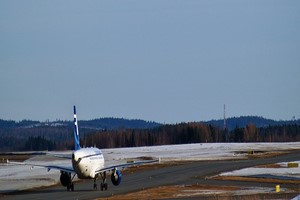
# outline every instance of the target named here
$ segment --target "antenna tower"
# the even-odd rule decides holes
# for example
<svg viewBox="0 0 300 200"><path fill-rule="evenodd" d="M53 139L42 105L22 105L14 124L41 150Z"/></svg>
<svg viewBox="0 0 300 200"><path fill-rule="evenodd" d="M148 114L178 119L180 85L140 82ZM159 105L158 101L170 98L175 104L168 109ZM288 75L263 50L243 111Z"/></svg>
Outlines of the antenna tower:
<svg viewBox="0 0 300 200"><path fill-rule="evenodd" d="M223 127L225 131L226 127L226 107L224 103L224 127Z"/></svg>

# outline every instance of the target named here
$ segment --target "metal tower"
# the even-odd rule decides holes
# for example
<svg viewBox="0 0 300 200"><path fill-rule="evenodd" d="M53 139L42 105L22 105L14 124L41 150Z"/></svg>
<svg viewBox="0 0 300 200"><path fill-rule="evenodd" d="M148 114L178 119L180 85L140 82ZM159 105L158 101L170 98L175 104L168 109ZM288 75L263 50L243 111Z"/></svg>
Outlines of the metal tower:
<svg viewBox="0 0 300 200"><path fill-rule="evenodd" d="M224 103L224 127L223 127L225 131L226 127L226 107Z"/></svg>

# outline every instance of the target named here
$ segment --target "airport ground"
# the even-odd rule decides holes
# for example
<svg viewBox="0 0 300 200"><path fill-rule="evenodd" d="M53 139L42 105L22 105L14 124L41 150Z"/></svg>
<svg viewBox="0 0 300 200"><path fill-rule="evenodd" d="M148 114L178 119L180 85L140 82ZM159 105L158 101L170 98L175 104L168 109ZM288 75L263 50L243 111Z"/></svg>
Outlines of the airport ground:
<svg viewBox="0 0 300 200"><path fill-rule="evenodd" d="M59 185L43 188L37 188L29 190L1 194L0 199L5 200L32 199L105 199L199 199L290 199L300 194L300 181L295 181L291 182L282 180L262 179L247 180L238 178L230 180L226 179L211 178L221 172L230 171L253 166L300 160L300 150L283 153L285 154L274 154L266 156L253 157L243 160L211 161L183 162L176 162L153 165L143 167L135 168L125 171L121 185L115 188L109 181L109 189L106 191L92 191L93 181L89 180L80 181L76 183L74 192L69 192L63 187ZM281 192L275 193L275 187L279 183L282 189ZM259 190L259 188L270 188L267 192ZM251 189L256 188L252 194Z"/></svg>

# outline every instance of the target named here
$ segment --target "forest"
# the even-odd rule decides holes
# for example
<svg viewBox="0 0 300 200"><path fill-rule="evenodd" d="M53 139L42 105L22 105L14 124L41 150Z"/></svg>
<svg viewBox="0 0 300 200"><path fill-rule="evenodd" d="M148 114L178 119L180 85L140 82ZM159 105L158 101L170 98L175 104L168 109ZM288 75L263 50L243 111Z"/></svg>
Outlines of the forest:
<svg viewBox="0 0 300 200"><path fill-rule="evenodd" d="M91 146L96 146L101 148L133 147L174 144L205 143L236 142L289 142L300 141L300 129L299 120L279 123L274 123L274 121L265 121L259 117L233 118L241 123L235 124L235 128L225 128L221 126L221 120L218 122L220 125L214 123L204 122L194 122L162 125L154 122L149 122L149 128L146 122L140 120L134 121L129 120L128 127L121 119L110 121L104 120L106 125L98 124L99 120L92 120L92 124L88 121L79 124L81 145L86 147ZM72 150L74 145L73 136L73 127L71 122L61 122L45 123L26 121L18 122L0 120L0 151L4 152L13 151ZM135 123L142 125L143 128L132 128ZM109 128L108 124L113 124L114 128ZM119 126L117 121L122 122Z"/></svg>
<svg viewBox="0 0 300 200"><path fill-rule="evenodd" d="M210 143L233 142L289 142L300 141L300 125L290 125L272 126L257 128L254 124L250 124L243 128L236 128L231 131L206 124L193 122L194 123L184 123L173 125L166 125L151 129L138 130L130 129L107 131L99 131L92 134L85 135L82 140L82 144L89 146L96 146L102 148L128 147L149 146L157 145L176 144L201 143Z"/></svg>

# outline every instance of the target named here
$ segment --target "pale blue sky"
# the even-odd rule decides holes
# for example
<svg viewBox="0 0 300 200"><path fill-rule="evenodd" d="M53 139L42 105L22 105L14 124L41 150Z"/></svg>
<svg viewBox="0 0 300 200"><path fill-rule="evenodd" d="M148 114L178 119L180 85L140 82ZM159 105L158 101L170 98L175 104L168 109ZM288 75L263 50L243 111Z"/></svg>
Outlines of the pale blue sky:
<svg viewBox="0 0 300 200"><path fill-rule="evenodd" d="M72 106L76 103L80 120L102 117L138 118L168 123L187 121L196 121L223 118L223 104L226 104L227 116L256 115L274 119L290 119L294 116L300 119L300 0L294 0L137 0L91 0L87 1L37 0L0 0L0 118L17 120L26 119L43 120L72 119Z"/></svg>

